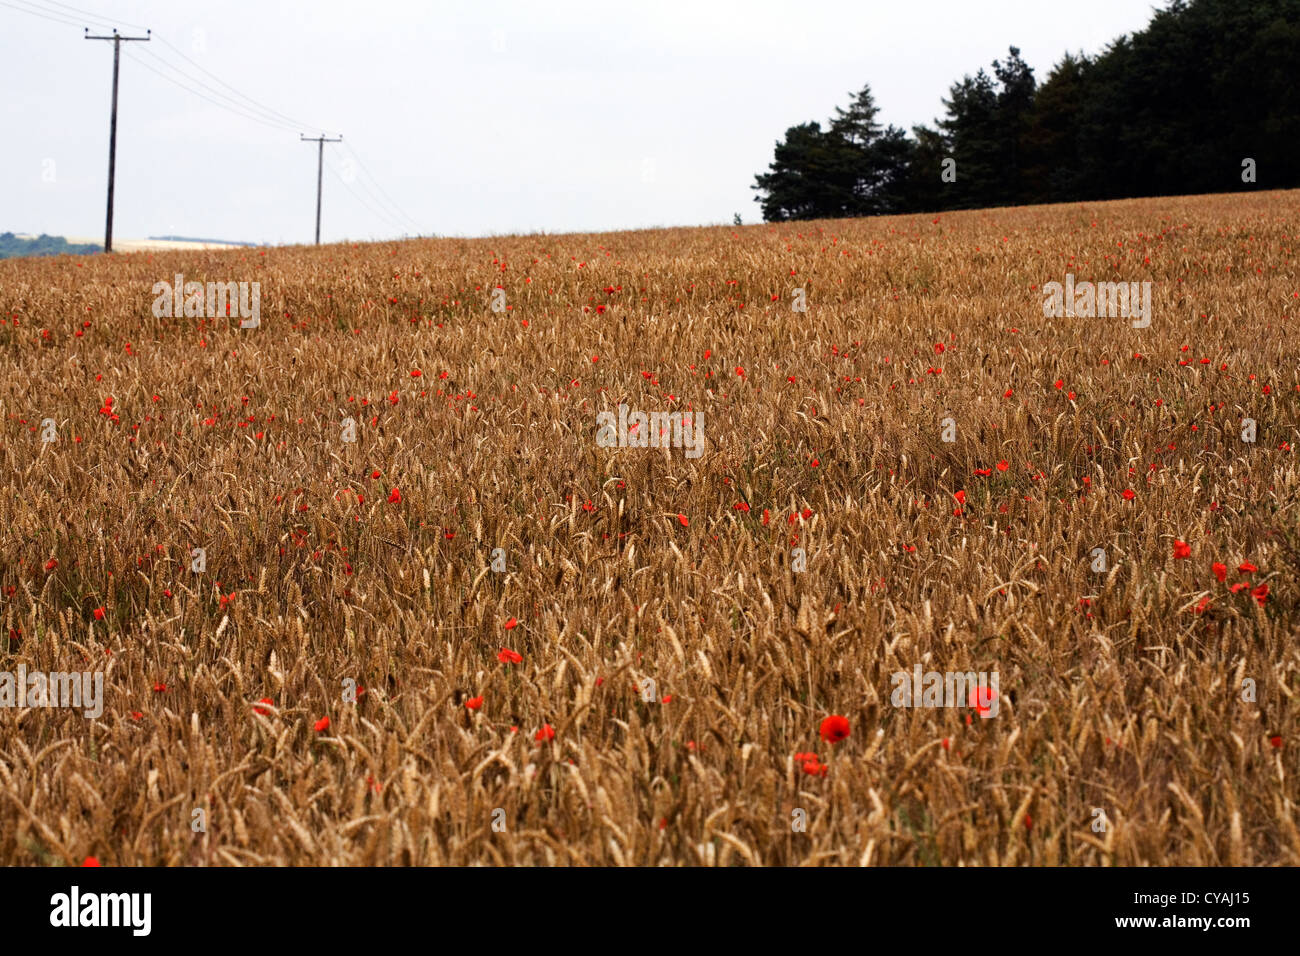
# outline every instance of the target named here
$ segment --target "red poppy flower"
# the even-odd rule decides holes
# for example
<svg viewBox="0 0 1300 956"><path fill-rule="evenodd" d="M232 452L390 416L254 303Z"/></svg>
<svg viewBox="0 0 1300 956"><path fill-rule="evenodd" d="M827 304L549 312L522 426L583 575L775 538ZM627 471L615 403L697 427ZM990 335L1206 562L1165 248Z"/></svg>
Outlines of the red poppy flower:
<svg viewBox="0 0 1300 956"><path fill-rule="evenodd" d="M255 713L262 715L266 715L270 713L266 708L255 706L254 709ZM259 700L259 703L274 705L274 701L268 697L264 697Z"/></svg>
<svg viewBox="0 0 1300 956"><path fill-rule="evenodd" d="M1005 472L1009 467L1009 463L1005 460L1001 460L996 465L997 469L1001 472Z"/></svg>
<svg viewBox="0 0 1300 956"><path fill-rule="evenodd" d="M318 732L322 732L326 730L330 727L330 719L328 715L323 717L314 724L314 729Z"/></svg>
<svg viewBox="0 0 1300 956"><path fill-rule="evenodd" d="M965 505L966 499L966 494L963 490L959 490L954 493L954 498L960 503Z"/></svg>
<svg viewBox="0 0 1300 956"><path fill-rule="evenodd" d="M999 696L998 692L990 687L972 687L968 696L968 705L976 709L980 716L984 717L992 713L992 704L998 700Z"/></svg>
<svg viewBox="0 0 1300 956"><path fill-rule="evenodd" d="M96 620L102 620L105 615L105 607L101 607L94 609L93 614Z"/></svg>
<svg viewBox="0 0 1300 956"><path fill-rule="evenodd" d="M51 571L55 569L58 565L58 561L55 559L50 559L44 566L46 571Z"/></svg>
<svg viewBox="0 0 1300 956"><path fill-rule="evenodd" d="M555 730L548 724L544 724L535 734L535 741L540 742L553 740L555 736Z"/></svg>
<svg viewBox="0 0 1300 956"><path fill-rule="evenodd" d="M1122 493L1122 497L1126 500L1130 501L1135 498L1135 492L1131 489L1125 489Z"/></svg>
<svg viewBox="0 0 1300 956"><path fill-rule="evenodd" d="M1173 555L1175 559L1185 559L1190 557L1191 553L1190 545L1181 540L1176 540L1173 547Z"/></svg>
<svg viewBox="0 0 1300 956"><path fill-rule="evenodd" d="M802 768L803 772L808 775L825 777L829 768L825 765L820 763L815 759L803 763Z"/></svg>
<svg viewBox="0 0 1300 956"><path fill-rule="evenodd" d="M1283 746L1283 738L1279 735L1274 735L1269 738L1270 745L1276 749L1281 749Z"/></svg>
<svg viewBox="0 0 1300 956"><path fill-rule="evenodd" d="M388 498L389 503L401 503L402 497L399 489L393 487Z"/></svg>
<svg viewBox="0 0 1300 956"><path fill-rule="evenodd" d="M521 655L515 651L510 649L503 649L498 653L497 657L500 662L508 664L516 664L521 663L522 659Z"/></svg>
<svg viewBox="0 0 1300 956"><path fill-rule="evenodd" d="M846 717L838 715L832 715L825 718L820 725L820 737L825 741L834 744L850 736L850 724Z"/></svg>
<svg viewBox="0 0 1300 956"><path fill-rule="evenodd" d="M1258 572L1258 567L1247 561L1240 564L1238 570L1242 573L1249 573Z"/></svg>
<svg viewBox="0 0 1300 956"><path fill-rule="evenodd" d="M1220 582L1224 582L1226 578L1227 569L1226 565L1220 562L1215 562L1212 566L1212 570L1215 576Z"/></svg>
<svg viewBox="0 0 1300 956"><path fill-rule="evenodd" d="M378 468L372 471L371 476L372 479L377 479L381 476L381 472Z"/></svg>
<svg viewBox="0 0 1300 956"><path fill-rule="evenodd" d="M468 699L465 703L466 707L471 710L477 710L481 708L484 699L482 695L481 695Z"/></svg>
<svg viewBox="0 0 1300 956"><path fill-rule="evenodd" d="M518 626L519 621L513 616L503 624L504 629L508 630L512 630Z"/></svg>
<svg viewBox="0 0 1300 956"><path fill-rule="evenodd" d="M1264 583L1252 590L1251 593L1261 607L1265 605L1269 591L1269 585Z"/></svg>
<svg viewBox="0 0 1300 956"><path fill-rule="evenodd" d="M420 369L413 369L410 374L412 378L418 378L422 376L422 373Z"/></svg>
<svg viewBox="0 0 1300 956"><path fill-rule="evenodd" d="M689 526L689 521L687 517L683 514L679 513L677 516L679 523L684 527Z"/></svg>

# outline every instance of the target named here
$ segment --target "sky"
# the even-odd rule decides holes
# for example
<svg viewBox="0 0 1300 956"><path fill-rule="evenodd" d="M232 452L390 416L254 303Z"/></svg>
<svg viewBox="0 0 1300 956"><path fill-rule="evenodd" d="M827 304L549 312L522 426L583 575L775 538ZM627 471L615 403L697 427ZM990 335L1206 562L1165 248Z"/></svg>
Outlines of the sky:
<svg viewBox="0 0 1300 956"><path fill-rule="evenodd" d="M103 239L114 43L84 40L84 31L153 37L121 45L114 236L122 239L169 235L278 244L314 241L318 147L300 135L343 135L343 144L325 144L322 242L394 238L404 235L479 236L625 229L761 221L752 185L788 126L827 118L865 83L871 85L883 124L932 124L952 83L1018 48L1041 82L1065 52L1095 54L1120 35L1146 27L1156 0L939 0L562 2L400 2L389 0L0 0L0 231Z"/></svg>

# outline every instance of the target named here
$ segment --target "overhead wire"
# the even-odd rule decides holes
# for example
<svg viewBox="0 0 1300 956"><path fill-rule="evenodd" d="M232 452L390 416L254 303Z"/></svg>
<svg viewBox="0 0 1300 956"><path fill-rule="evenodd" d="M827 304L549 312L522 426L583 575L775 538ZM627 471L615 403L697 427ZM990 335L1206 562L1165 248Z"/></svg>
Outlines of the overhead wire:
<svg viewBox="0 0 1300 956"><path fill-rule="evenodd" d="M141 51L175 76L154 66L129 51L123 51L129 59L175 86L218 108L268 127L284 131L311 130L320 133L328 132L322 127L302 122L243 93L192 59L167 39L150 31L151 38L158 41L175 55L228 91L224 93L160 54L141 46ZM403 234L409 234L407 224L420 234L420 225L385 189L363 160L352 141L344 140L349 162L355 163L359 175L353 177L357 185L368 196L368 200L351 187L347 179L331 166L331 173L366 210ZM108 18L56 0L0 0L0 6L63 25L86 27L85 23L74 20L73 15L88 18L95 29L116 29L115 24L142 30L148 29L141 25Z"/></svg>

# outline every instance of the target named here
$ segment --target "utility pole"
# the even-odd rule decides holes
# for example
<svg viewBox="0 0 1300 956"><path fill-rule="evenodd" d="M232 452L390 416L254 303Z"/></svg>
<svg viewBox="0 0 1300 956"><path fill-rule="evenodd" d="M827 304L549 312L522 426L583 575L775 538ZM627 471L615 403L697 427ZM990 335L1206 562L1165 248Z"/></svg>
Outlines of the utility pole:
<svg viewBox="0 0 1300 956"><path fill-rule="evenodd" d="M87 27L84 38L90 40L112 40L114 44L113 74L108 178L107 205L104 251L108 253L112 252L112 236L114 196L118 85L120 54L120 43L124 41L134 41L147 42L151 37L151 30L147 30L147 34L145 38L120 36L115 28L111 36L90 36Z"/></svg>
<svg viewBox="0 0 1300 956"><path fill-rule="evenodd" d="M342 142L343 136L332 139L321 136L312 138L300 133L300 140L308 142L318 142L318 182L316 216L315 245L320 245L321 200L322 190L323 158L323 145L327 142Z"/></svg>

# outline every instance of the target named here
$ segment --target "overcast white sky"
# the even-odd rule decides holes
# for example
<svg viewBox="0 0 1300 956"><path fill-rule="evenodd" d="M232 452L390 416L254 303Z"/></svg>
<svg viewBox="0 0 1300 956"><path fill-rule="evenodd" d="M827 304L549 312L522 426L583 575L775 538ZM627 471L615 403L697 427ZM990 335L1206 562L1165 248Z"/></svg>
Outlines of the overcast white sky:
<svg viewBox="0 0 1300 956"><path fill-rule="evenodd" d="M406 233L470 236L700 224L762 219L750 185L771 160L774 142L792 124L826 118L864 83L870 83L886 124L932 123L951 84L1018 46L1041 82L1065 51L1092 53L1149 22L1156 0L940 0L603 2L397 2L393 0L0 0L0 230L103 238L113 43L85 41L82 32L141 34L132 24L153 28L154 42L122 44L114 235L120 239L170 235L277 243L313 241L317 146L299 142L299 131L343 133L344 145L326 145L322 241L394 237ZM283 130L230 113L172 84L149 67L210 97L230 93L216 78L291 120Z"/></svg>

